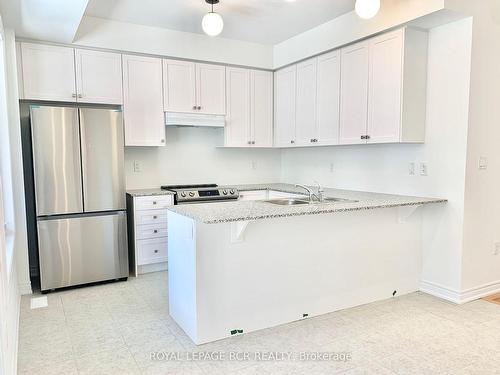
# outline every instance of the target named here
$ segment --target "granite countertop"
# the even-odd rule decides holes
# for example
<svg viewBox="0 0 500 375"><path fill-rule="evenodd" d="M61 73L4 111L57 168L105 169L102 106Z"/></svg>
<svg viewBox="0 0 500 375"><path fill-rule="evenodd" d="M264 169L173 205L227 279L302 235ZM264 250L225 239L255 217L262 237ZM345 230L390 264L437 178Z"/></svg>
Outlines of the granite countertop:
<svg viewBox="0 0 500 375"><path fill-rule="evenodd" d="M127 194L128 194L134 197L147 196L171 195L175 194L174 193L167 190L162 190L159 188L154 188L152 189L143 189L127 190Z"/></svg>
<svg viewBox="0 0 500 375"><path fill-rule="evenodd" d="M275 218L317 214L325 214L339 212L408 206L447 202L447 199L406 196L325 188L324 196L356 200L357 202L314 203L306 205L288 206L282 206L260 201L239 201L171 206L169 210L207 224L212 224ZM303 189L298 188L290 184L277 183L273 184L230 185L242 191L259 190L269 190L292 193L304 193Z"/></svg>

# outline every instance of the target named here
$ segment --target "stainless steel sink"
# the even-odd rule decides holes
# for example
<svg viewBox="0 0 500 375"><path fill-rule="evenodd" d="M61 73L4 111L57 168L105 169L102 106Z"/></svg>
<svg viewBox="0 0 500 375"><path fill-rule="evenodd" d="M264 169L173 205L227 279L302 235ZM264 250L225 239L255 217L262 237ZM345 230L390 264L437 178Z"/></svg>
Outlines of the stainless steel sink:
<svg viewBox="0 0 500 375"><path fill-rule="evenodd" d="M305 200L295 199L275 199L273 200L266 200L265 202L273 204L286 206L301 205L305 205L309 204L309 201Z"/></svg>
<svg viewBox="0 0 500 375"><path fill-rule="evenodd" d="M356 200L352 200L343 198L329 197L324 197L323 200L324 203L354 203L359 202Z"/></svg>

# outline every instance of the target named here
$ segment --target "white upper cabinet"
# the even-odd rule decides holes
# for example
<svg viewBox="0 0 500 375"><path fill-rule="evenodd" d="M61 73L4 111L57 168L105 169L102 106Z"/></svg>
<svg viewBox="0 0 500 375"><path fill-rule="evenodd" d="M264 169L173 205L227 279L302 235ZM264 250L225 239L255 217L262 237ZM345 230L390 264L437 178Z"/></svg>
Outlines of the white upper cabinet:
<svg viewBox="0 0 500 375"><path fill-rule="evenodd" d="M196 64L196 93L198 112L206 114L224 115L226 113L225 102L226 101L225 66L206 64Z"/></svg>
<svg viewBox="0 0 500 375"><path fill-rule="evenodd" d="M221 65L196 63L185 61L164 59L163 63L164 97L164 111L173 112L196 113L216 115L226 115L226 67Z"/></svg>
<svg viewBox="0 0 500 375"><path fill-rule="evenodd" d="M273 73L266 71L250 70L250 108L251 114L250 118L251 124L251 136L252 146L257 147L273 147Z"/></svg>
<svg viewBox="0 0 500 375"><path fill-rule="evenodd" d="M274 144L278 147L289 147L295 145L295 127L296 115L295 111L296 105L296 65L275 72L275 123Z"/></svg>
<svg viewBox="0 0 500 375"><path fill-rule="evenodd" d="M227 109L225 133L225 147L272 147L273 141L273 81L271 72L228 67L226 71L226 77Z"/></svg>
<svg viewBox="0 0 500 375"><path fill-rule="evenodd" d="M342 49L342 55L340 143L345 144L368 143L414 143L425 142L426 91L427 79L427 55L428 35L426 31L404 28L375 37L361 43Z"/></svg>
<svg viewBox="0 0 500 375"><path fill-rule="evenodd" d="M371 40L370 47L369 94L368 97L368 128L367 135L369 135L368 143L379 143L400 142L401 116L402 80L403 58L403 30L398 30L395 32L382 35Z"/></svg>
<svg viewBox="0 0 500 375"><path fill-rule="evenodd" d="M228 67L226 71L227 76L226 80L227 90L227 110L225 132L225 146L232 147L247 147L251 145L250 114L250 71L246 69Z"/></svg>
<svg viewBox="0 0 500 375"><path fill-rule="evenodd" d="M24 97L26 99L109 104L123 104L122 89L122 63L120 54L64 47L27 43L21 43L22 76Z"/></svg>
<svg viewBox="0 0 500 375"><path fill-rule="evenodd" d="M74 51L72 48L29 43L21 43L22 65L24 95L24 99L62 101L75 102L77 99L77 95L75 81L75 66Z"/></svg>
<svg viewBox="0 0 500 375"><path fill-rule="evenodd" d="M317 86L317 103L316 124L317 128L315 138L318 139L317 145L335 145L339 143L340 97L340 77L341 73L340 52L338 50L318 57Z"/></svg>
<svg viewBox="0 0 500 375"><path fill-rule="evenodd" d="M120 54L82 49L75 49L76 71L77 101L88 103L123 104L122 87L122 62Z"/></svg>
<svg viewBox="0 0 500 375"><path fill-rule="evenodd" d="M186 61L163 59L163 66L164 94L164 111L179 112L193 112L197 110L196 95L195 70L195 63Z"/></svg>
<svg viewBox="0 0 500 375"><path fill-rule="evenodd" d="M366 143L365 137L367 133L368 106L369 58L369 42L365 41L342 49L341 54L342 71L341 75L340 126L340 131L339 140L340 144L355 144Z"/></svg>
<svg viewBox="0 0 500 375"><path fill-rule="evenodd" d="M124 101L125 145L128 146L163 146L165 143L165 131L163 107L162 78L162 59L131 55L123 55Z"/></svg>
<svg viewBox="0 0 500 375"><path fill-rule="evenodd" d="M316 122L317 100L317 57L298 64L297 63L296 70L296 135L295 140L297 146L308 146L317 142Z"/></svg>

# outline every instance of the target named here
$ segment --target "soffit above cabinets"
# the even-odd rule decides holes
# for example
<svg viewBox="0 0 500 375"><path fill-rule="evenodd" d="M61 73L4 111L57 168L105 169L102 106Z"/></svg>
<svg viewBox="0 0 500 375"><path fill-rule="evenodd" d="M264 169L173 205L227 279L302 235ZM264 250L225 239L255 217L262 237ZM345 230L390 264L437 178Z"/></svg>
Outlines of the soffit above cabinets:
<svg viewBox="0 0 500 375"><path fill-rule="evenodd" d="M217 7L217 12L223 16L225 25L221 37L272 45L280 42L346 13L353 11L355 0L297 0L293 1L281 0L221 0ZM117 21L181 31L204 34L201 25L202 16L209 10L204 0L107 0L90 0L86 12L87 16L102 18Z"/></svg>

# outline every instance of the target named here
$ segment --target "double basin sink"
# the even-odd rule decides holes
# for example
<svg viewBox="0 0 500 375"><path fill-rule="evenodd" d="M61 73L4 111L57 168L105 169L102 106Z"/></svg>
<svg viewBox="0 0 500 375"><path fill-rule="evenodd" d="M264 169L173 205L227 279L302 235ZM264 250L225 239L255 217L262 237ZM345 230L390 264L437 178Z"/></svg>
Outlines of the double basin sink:
<svg viewBox="0 0 500 375"><path fill-rule="evenodd" d="M306 199L289 198L281 199L266 200L265 202L277 205L287 206L304 205L312 204L331 203L355 203L359 201L341 198L329 197L325 197L321 202L317 201L310 201Z"/></svg>

